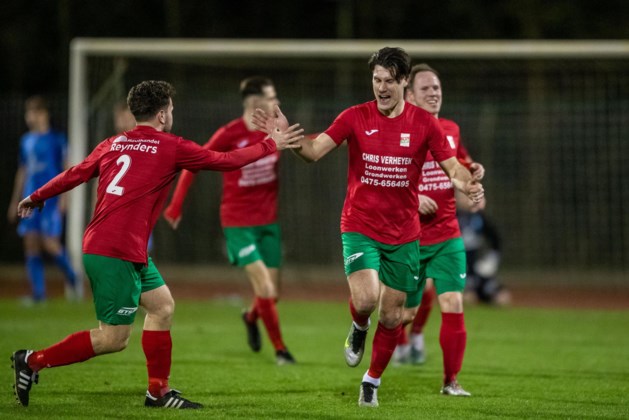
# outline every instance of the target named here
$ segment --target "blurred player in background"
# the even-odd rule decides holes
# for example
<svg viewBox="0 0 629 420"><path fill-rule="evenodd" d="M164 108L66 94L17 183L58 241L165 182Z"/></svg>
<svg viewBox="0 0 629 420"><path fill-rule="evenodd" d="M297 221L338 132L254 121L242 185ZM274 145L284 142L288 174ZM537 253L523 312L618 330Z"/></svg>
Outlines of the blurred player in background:
<svg viewBox="0 0 629 420"><path fill-rule="evenodd" d="M463 240L465 245L467 262L467 283L465 295L465 300L469 302L478 302L500 306L505 306L511 304L511 292L498 280L497 273L501 258L501 240L496 228L487 217L483 211L473 212L463 209L459 209L457 215L461 230Z"/></svg>
<svg viewBox="0 0 629 420"><path fill-rule="evenodd" d="M426 289L417 313L413 318L414 309L407 309L405 316L405 321L413 320L410 346L404 329L400 336L400 343L396 351L399 359L404 360L407 356L415 363L422 363L424 359L424 347L423 328L428 318L436 291L442 314L440 341L443 354L444 374L444 381L441 394L456 396L471 396L457 381L457 375L461 369L467 338L464 322L463 305L463 294L466 282L466 270L465 249L456 215L456 203L454 186L448 181L447 176L436 163L432 155L428 153L422 169L421 180L419 187L419 210L422 229L420 243L420 279L426 279ZM459 160L470 169L474 178L479 181L484 177L484 166L474 162L460 143L460 131L458 125L450 120L438 117L443 100L441 85L438 73L427 64L419 64L412 67L407 92L407 100L432 114L445 133L450 147L454 150ZM470 209L484 205L484 198L480 203L474 204L466 197L462 197L459 201Z"/></svg>
<svg viewBox="0 0 629 420"><path fill-rule="evenodd" d="M359 364L363 356L370 315L379 305L379 322L374 336L370 367L362 378L358 404L362 406L378 407L377 391L383 374L395 349L402 326L402 318L405 305L412 307L419 305L424 284L419 277L419 245L420 225L417 210L419 206L417 194L422 166L429 150L458 188L475 201L482 200L483 188L458 161L435 118L422 109L405 103L404 92L411 68L409 55L403 49L386 47L373 54L369 61L373 92L375 100L348 108L340 114L329 128L314 140L304 139L300 141L301 148L294 150L307 162L317 161L347 140L349 161L347 194L341 219L341 229L346 272L351 296L349 304L353 321L345 345L345 360L352 368ZM287 128L288 122L277 106L273 117L261 110L256 110L256 125L269 132L277 127Z"/></svg>
<svg viewBox="0 0 629 420"><path fill-rule="evenodd" d="M249 310L243 312L242 317L247 333L248 344L255 353L262 347L257 321L261 318L276 354L276 361L279 365L296 363L282 339L277 305L281 260L281 231L278 223L279 153L275 153L235 171L224 172L220 216L221 223L226 240L228 256L231 264L243 268L253 288L254 300ZM266 77L254 76L242 80L240 86L243 108L242 116L219 128L203 147L210 150L223 151L235 150L264 141L265 134L257 130L251 121L254 110L260 108L271 111L279 102L273 82ZM195 175L189 171L183 171L180 177L171 202L163 214L174 229L181 222L183 202Z"/></svg>
<svg viewBox="0 0 629 420"><path fill-rule="evenodd" d="M135 118L130 110L128 105L125 100L120 100L114 104L113 109L113 116L114 128L116 133L120 133L131 130L136 127L136 122Z"/></svg>
<svg viewBox="0 0 629 420"><path fill-rule="evenodd" d="M20 198L30 194L64 170L66 165L67 145L66 136L51 127L50 110L48 102L43 96L32 96L25 101L25 120L29 131L20 139L19 164L15 178L13 191L8 211L8 221L14 224L17 220L17 206ZM31 298L34 304L46 300L46 288L44 270L43 252L49 254L65 276L66 284L66 298L71 299L78 298L77 278L61 240L63 225L63 213L65 213L65 196L52 198L44 209L29 219L21 220L18 225L18 233L23 239L27 275L31 286Z"/></svg>
<svg viewBox="0 0 629 420"><path fill-rule="evenodd" d="M33 382L37 383L40 369L83 362L95 356L123 350L127 346L138 305L146 311L142 339L142 346L147 360L148 382L145 405L151 407L174 408L198 408L202 406L181 397L180 392L169 387L172 344L170 330L174 307L172 295L147 252L147 242L168 193L168 188L180 170L233 170L287 147L300 138L295 126L283 132L275 131L272 138L247 148L227 153L209 151L192 142L170 133L173 122L173 86L163 81L145 81L132 88L128 96L129 106L138 123L135 129L109 138L100 143L84 161L57 176L20 202L17 208L19 217L29 217L35 209L42 209L46 200L99 176L98 199L94 215L85 232L83 243L83 263L91 284L99 327L75 333L48 348L39 351L19 350L13 353L14 389L18 402L25 407L29 404L29 395Z"/></svg>

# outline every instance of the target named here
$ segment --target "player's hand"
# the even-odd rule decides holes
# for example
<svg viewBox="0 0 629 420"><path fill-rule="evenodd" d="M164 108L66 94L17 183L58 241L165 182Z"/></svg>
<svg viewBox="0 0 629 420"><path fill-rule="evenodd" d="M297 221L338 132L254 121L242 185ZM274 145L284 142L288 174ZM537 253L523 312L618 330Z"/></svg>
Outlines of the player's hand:
<svg viewBox="0 0 629 420"><path fill-rule="evenodd" d="M267 134L271 134L276 129L283 131L289 129L289 124L287 118L281 111L278 105L275 105L271 115L267 114L264 110L257 108L252 115L252 121L258 130L266 133Z"/></svg>
<svg viewBox="0 0 629 420"><path fill-rule="evenodd" d="M477 162L473 162L469 165L469 169L472 176L475 180L479 181L483 179L485 172L483 165Z"/></svg>
<svg viewBox="0 0 629 420"><path fill-rule="evenodd" d="M486 205L486 200L484 196L479 202L472 202L468 211L472 213L476 213L485 209Z"/></svg>
<svg viewBox="0 0 629 420"><path fill-rule="evenodd" d="M181 213L181 212L174 208L172 204L167 207L163 213L164 218L174 230L176 230L182 218Z"/></svg>
<svg viewBox="0 0 629 420"><path fill-rule="evenodd" d="M438 206L436 202L431 198L427 196L419 194L418 196L419 200L419 208L418 210L420 214L425 216L433 214L437 212Z"/></svg>
<svg viewBox="0 0 629 420"><path fill-rule="evenodd" d="M474 203L480 203L484 196L484 191L483 187L481 183L475 180L470 180L466 185L465 192L469 199Z"/></svg>
<svg viewBox="0 0 629 420"><path fill-rule="evenodd" d="M277 150L292 149L297 149L301 147L299 141L304 138L303 133L303 129L299 128L300 124L296 124L289 127L285 130L280 130L279 128L275 128L272 132L271 137L276 144Z"/></svg>
<svg viewBox="0 0 629 420"><path fill-rule="evenodd" d="M17 209L17 215L21 218L29 218L32 214L33 210L37 209L37 210L41 211L44 206L44 202L33 202L29 196L24 199L18 204Z"/></svg>

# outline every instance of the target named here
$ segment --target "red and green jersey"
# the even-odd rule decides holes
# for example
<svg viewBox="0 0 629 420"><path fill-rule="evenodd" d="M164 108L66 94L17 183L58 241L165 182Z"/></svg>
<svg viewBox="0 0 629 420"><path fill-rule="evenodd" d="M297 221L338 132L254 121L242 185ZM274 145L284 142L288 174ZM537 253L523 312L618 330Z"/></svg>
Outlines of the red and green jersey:
<svg viewBox="0 0 629 420"><path fill-rule="evenodd" d="M278 177L280 152L276 152L236 170L223 173L223 187L220 211L221 226L226 227L259 226L277 222L278 194L279 184ZM223 152L239 149L263 142L267 134L260 131L250 131L247 127L243 118L238 118L219 128L203 147L207 149ZM183 171L180 177L171 202L167 210L169 217L176 219L180 217L184 200L193 181L195 175L188 171Z"/></svg>
<svg viewBox="0 0 629 420"><path fill-rule="evenodd" d="M422 228L420 240L421 245L432 245L461 236L456 214L456 204L453 184L429 151L422 169L421 178L418 190L420 194L428 196L436 202L438 209L436 213L427 216L419 215ZM466 161L471 161L467 151L460 143L460 130L458 125L452 121L441 118L438 121L445 133L448 144L459 160Z"/></svg>
<svg viewBox="0 0 629 420"><path fill-rule="evenodd" d="M93 217L86 229L83 241L83 252L147 264L147 243L168 192L168 187L180 170L185 169L196 171L201 169L224 171L233 170L277 151L275 143L270 139L252 147L227 153L220 153L204 149L195 143L172 134L159 131L147 126L138 126L132 130L105 140L98 145L84 161L57 176L30 195L33 201L40 202L71 189L98 175L97 202Z"/></svg>
<svg viewBox="0 0 629 420"><path fill-rule="evenodd" d="M222 227L254 226L270 224L277 222L278 195L279 183L278 179L280 153L276 152L237 170L223 173L223 188L220 212L221 216ZM239 118L220 128L210 139L207 144L208 149L219 151L228 151L241 148L262 142L267 135L261 131L250 131L247 127L243 118Z"/></svg>
<svg viewBox="0 0 629 420"><path fill-rule="evenodd" d="M380 242L393 245L406 243L418 239L420 232L417 194L421 169L429 149L439 162L454 157L454 152L450 147L439 124L433 116L420 108L405 102L404 111L398 117L388 118L379 112L375 100L349 108L342 112L325 132L339 145L347 139L349 160L347 193L341 218L341 232L357 232Z"/></svg>

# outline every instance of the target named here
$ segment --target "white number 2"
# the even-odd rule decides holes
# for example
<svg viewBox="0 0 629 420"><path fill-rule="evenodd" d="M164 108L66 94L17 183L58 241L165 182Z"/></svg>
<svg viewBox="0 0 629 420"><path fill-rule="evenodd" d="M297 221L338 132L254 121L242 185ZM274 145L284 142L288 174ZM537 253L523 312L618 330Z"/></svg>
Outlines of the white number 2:
<svg viewBox="0 0 629 420"><path fill-rule="evenodd" d="M124 176L128 170L131 164L131 159L129 155L121 155L116 162L117 165L122 165L122 167L111 182L106 188L106 192L115 195L122 196L124 192L124 187L117 185L118 183Z"/></svg>

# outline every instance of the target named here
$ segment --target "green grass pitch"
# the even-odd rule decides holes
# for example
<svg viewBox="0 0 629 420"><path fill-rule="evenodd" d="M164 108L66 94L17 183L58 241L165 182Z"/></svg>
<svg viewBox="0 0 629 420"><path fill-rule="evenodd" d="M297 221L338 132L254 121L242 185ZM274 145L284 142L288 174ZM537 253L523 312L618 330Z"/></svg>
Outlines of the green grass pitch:
<svg viewBox="0 0 629 420"><path fill-rule="evenodd" d="M0 418L118 418L133 419L156 418L214 418L325 419L496 418L629 418L629 311L616 311L467 308L468 345L460 382L474 395L470 398L447 397L439 395L442 373L438 334L439 314L433 312L426 333L429 361L423 366L388 367L379 390L380 407L375 409L357 407L358 387L369 360L369 351L358 368L345 366L342 350L350 320L346 304L338 302L280 302L279 307L285 341L299 363L294 366L275 366L273 350L265 336L261 353L252 353L246 345L238 301L178 301L173 332L174 347L171 385L186 396L205 405L204 410L183 412L143 408L146 383L145 359L140 344L142 315L138 316L129 347L121 353L98 357L84 363L42 371L39 385L32 386L30 406L26 409L17 405L12 394L12 374L9 357L15 349L45 347L76 331L93 327L95 322L91 303L69 304L62 301L50 301L45 307L24 309L14 300L0 300L0 356L4 362L0 377ZM368 337L369 349L373 336L373 328Z"/></svg>

